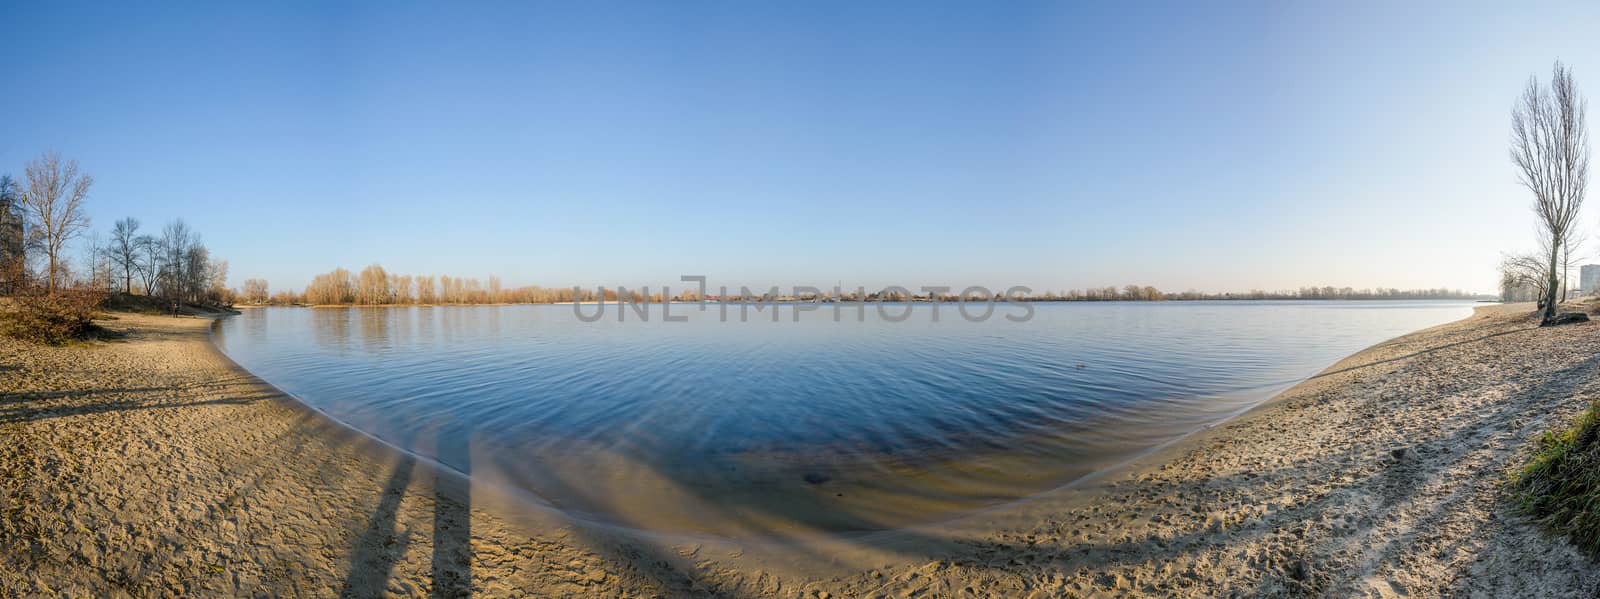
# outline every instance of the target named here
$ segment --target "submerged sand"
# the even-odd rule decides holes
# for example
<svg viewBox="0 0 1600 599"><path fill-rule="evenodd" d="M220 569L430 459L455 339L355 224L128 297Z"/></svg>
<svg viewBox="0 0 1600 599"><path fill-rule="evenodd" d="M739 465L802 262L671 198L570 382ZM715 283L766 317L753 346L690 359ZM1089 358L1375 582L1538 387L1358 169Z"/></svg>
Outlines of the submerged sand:
<svg viewBox="0 0 1600 599"><path fill-rule="evenodd" d="M1515 514L1501 485L1543 431L1559 427L1600 394L1600 322L1539 330L1526 305L1483 307L1469 319L1401 337L1352 356L1256 410L1096 480L942 526L837 538L795 538L759 546L647 536L583 525L467 483L330 422L239 369L209 343L209 319L124 315L105 324L126 337L83 346L50 349L0 339L0 597L45 595L510 596L649 597L659 596L814 597L1189 595L1437 596L1442 595L1594 596L1600 593L1600 568L1564 542L1546 537Z"/></svg>

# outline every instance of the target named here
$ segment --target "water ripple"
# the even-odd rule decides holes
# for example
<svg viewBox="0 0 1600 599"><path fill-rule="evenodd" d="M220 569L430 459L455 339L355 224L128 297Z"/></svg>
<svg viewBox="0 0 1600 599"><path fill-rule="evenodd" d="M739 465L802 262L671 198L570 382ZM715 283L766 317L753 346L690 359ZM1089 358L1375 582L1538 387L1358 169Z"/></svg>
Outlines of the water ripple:
<svg viewBox="0 0 1600 599"><path fill-rule="evenodd" d="M942 322L930 322L925 305L906 323L884 322L869 308L867 322L832 322L827 309L805 315L811 320L719 322L714 314L689 311L690 323L647 321L580 323L565 306L251 310L224 323L216 338L227 354L253 372L352 426L474 474L487 471L573 511L638 526L726 533L730 525L715 514L737 512L746 529L752 513L817 529L867 529L895 526L1048 489L1236 412L1366 346L1409 331L1460 318L1471 312L1467 302L1177 302L1038 304L1032 322L965 322L944 309ZM438 436L447 430L469 439L470 455L438 455ZM875 500L851 502L845 491ZM652 499L629 503L628 494Z"/></svg>

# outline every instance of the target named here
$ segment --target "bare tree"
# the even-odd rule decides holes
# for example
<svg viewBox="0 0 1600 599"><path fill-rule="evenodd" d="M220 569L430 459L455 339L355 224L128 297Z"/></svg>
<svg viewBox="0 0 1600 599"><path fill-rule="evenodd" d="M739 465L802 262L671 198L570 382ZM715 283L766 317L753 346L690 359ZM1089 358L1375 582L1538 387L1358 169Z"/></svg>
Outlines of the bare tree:
<svg viewBox="0 0 1600 599"><path fill-rule="evenodd" d="M1563 245L1561 253L1561 301L1565 302L1568 298L1568 293L1571 287L1570 278L1573 263L1586 259L1583 248L1587 241L1587 235L1580 230L1574 230Z"/></svg>
<svg viewBox="0 0 1600 599"><path fill-rule="evenodd" d="M391 303L392 297L388 273L379 265L374 263L361 271L357 277L356 292L356 302L361 304L378 305Z"/></svg>
<svg viewBox="0 0 1600 599"><path fill-rule="evenodd" d="M89 218L82 208L93 182L92 176L79 172L79 164L74 160L63 161L57 152L50 151L27 163L24 172L26 186L21 194L24 209L32 221L30 233L44 250L47 258L46 284L47 292L53 294L56 287L58 270L63 266L59 261L66 242L80 234L89 224Z"/></svg>
<svg viewBox="0 0 1600 599"><path fill-rule="evenodd" d="M159 280L161 257L160 242L154 237L150 235L141 235L134 239L137 257L134 263L135 268L139 274L144 288L145 295L153 296Z"/></svg>
<svg viewBox="0 0 1600 599"><path fill-rule="evenodd" d="M1549 296L1547 287L1553 279L1548 272L1548 265L1545 259L1547 251L1503 255L1500 269L1502 277L1502 301L1525 301L1530 297L1540 302L1542 307Z"/></svg>
<svg viewBox="0 0 1600 599"><path fill-rule="evenodd" d="M231 293L227 286L228 260L212 257L207 254L208 258L205 263L204 292L206 298L212 301L222 303L232 303Z"/></svg>
<svg viewBox="0 0 1600 599"><path fill-rule="evenodd" d="M198 242L197 237L181 219L175 219L167 224L163 229L161 238L157 242L156 279L162 295L172 301L186 301L190 299L192 283L195 278L192 267L205 264L203 257L191 255Z"/></svg>
<svg viewBox="0 0 1600 599"><path fill-rule="evenodd" d="M415 281L417 297L417 302L424 304L432 304L439 303L434 277L419 275Z"/></svg>
<svg viewBox="0 0 1600 599"><path fill-rule="evenodd" d="M84 266L83 275L88 278L78 284L87 284L94 289L109 291L113 286L114 274L110 260L111 254L107 245L99 232L95 231L88 235L83 254Z"/></svg>
<svg viewBox="0 0 1600 599"><path fill-rule="evenodd" d="M252 304L266 304L269 300L269 286L267 280L256 278L252 278L244 281L244 287L243 292L245 297L245 301Z"/></svg>
<svg viewBox="0 0 1600 599"><path fill-rule="evenodd" d="M110 244L108 249L111 259L121 270L124 277L124 292L131 294L133 290L132 284L133 274L138 259L140 238L137 234L139 227L139 221L130 217L117 221L111 234Z"/></svg>
<svg viewBox="0 0 1600 599"><path fill-rule="evenodd" d="M1589 152L1586 118L1586 101L1577 90L1570 69L1556 61L1548 91L1541 87L1536 77L1531 78L1518 105L1513 109L1511 158L1519 171L1519 182L1535 194L1534 208L1549 238L1542 324L1553 324L1556 314L1560 255L1571 234L1586 191Z"/></svg>
<svg viewBox="0 0 1600 599"><path fill-rule="evenodd" d="M184 264L181 288L185 301L199 302L205 300L212 278L208 267L212 262L207 248L199 242L198 234L191 238L192 244L184 254L183 259Z"/></svg>
<svg viewBox="0 0 1600 599"><path fill-rule="evenodd" d="M410 275L390 275L391 289L394 295L394 303L401 304L410 304L414 303L414 277Z"/></svg>
<svg viewBox="0 0 1600 599"><path fill-rule="evenodd" d="M354 279L346 269L336 268L333 272L316 275L304 291L305 302L316 305L328 305L354 302L356 296Z"/></svg>

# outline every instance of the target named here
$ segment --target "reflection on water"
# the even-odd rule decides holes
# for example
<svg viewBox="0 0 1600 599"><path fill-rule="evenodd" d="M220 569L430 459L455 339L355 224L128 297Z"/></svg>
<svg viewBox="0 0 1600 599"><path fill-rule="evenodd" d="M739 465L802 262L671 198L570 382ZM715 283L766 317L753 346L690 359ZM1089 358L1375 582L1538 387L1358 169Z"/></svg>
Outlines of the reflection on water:
<svg viewBox="0 0 1600 599"><path fill-rule="evenodd" d="M940 322L932 322L925 304L907 322L884 322L870 309L866 322L833 322L826 310L780 321L721 322L710 312L675 307L691 322L636 321L580 323L569 306L516 306L250 310L223 323L216 338L228 354L251 371L350 425L482 479L516 487L574 515L645 529L741 536L800 529L837 531L891 528L932 520L1059 486L1243 409L1359 349L1387 338L1469 315L1471 302L1212 302L1040 304L1029 322L965 322L946 309Z"/></svg>

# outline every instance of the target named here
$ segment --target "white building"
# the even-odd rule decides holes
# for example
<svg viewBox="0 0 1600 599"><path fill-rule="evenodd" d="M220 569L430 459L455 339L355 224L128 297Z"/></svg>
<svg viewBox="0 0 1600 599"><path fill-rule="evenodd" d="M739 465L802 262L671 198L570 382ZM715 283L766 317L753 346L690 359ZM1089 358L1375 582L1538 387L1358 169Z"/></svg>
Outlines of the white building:
<svg viewBox="0 0 1600 599"><path fill-rule="evenodd" d="M1600 292L1600 265L1584 265L1580 267L1580 289L1583 294L1588 295L1594 295Z"/></svg>

